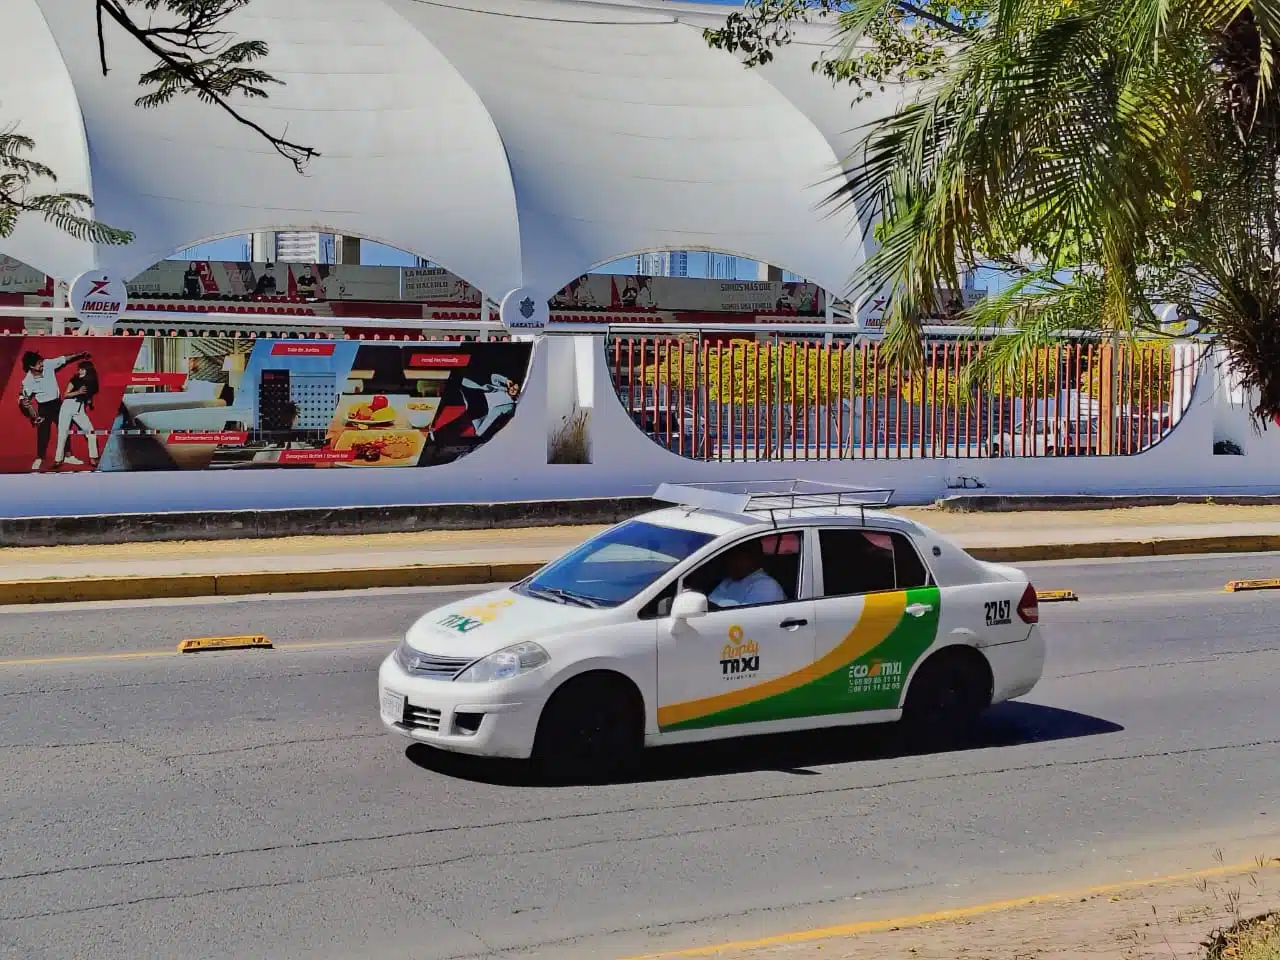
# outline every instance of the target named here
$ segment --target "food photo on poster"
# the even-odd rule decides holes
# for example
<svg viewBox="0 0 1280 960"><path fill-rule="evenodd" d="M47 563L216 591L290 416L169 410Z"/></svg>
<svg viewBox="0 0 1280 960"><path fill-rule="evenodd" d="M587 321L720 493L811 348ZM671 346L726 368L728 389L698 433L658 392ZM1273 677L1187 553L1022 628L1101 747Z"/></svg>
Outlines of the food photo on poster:
<svg viewBox="0 0 1280 960"><path fill-rule="evenodd" d="M452 461L487 441L513 417L532 353L530 343L471 343L442 346L361 344L331 427L331 450L350 453L352 466L393 466L428 465Z"/></svg>
<svg viewBox="0 0 1280 960"><path fill-rule="evenodd" d="M161 336L95 338L43 336L0 340L0 370L6 371L0 432L4 440L0 472L99 470L107 472L225 469L410 467L451 462L486 442L514 416L531 355L531 343L411 344Z"/></svg>

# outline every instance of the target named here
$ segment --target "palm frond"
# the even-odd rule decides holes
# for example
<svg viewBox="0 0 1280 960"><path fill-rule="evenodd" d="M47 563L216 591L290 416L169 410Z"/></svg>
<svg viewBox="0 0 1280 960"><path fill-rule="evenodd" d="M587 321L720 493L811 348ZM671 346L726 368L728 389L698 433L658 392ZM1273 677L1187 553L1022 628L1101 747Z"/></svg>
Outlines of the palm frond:
<svg viewBox="0 0 1280 960"><path fill-rule="evenodd" d="M54 172L47 166L25 155L36 147L34 140L11 129L0 133L0 238L12 234L22 214L38 215L56 228L78 239L99 244L125 244L133 239L132 233L98 222L91 215L93 204L91 197L73 192L50 192L42 189L46 181L51 184L57 181Z"/></svg>
<svg viewBox="0 0 1280 960"><path fill-rule="evenodd" d="M1039 351L1059 341L1064 332L1098 331L1102 330L1102 307L1105 294L1101 278L1095 274L1079 274L1064 281L1050 271L1042 269L1028 273L1007 289L978 303L965 312L963 319L977 330L1004 326L1008 330L985 344L962 374L962 389L967 391L972 383L989 383L1012 375Z"/></svg>

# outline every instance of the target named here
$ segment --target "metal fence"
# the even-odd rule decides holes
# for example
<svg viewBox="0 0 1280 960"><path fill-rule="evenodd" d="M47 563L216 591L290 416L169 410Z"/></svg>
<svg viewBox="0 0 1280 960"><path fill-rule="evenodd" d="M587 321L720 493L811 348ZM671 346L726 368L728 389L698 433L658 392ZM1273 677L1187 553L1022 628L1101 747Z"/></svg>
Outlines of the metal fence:
<svg viewBox="0 0 1280 960"><path fill-rule="evenodd" d="M771 340L716 343L693 339L616 338L609 341L606 353L618 395L635 422L651 439L681 456L711 461L1103 456L1130 456L1151 448L1176 428L1190 401L1204 347L1195 344L1141 343L1116 347L1094 343L1063 343L1037 350L1014 370L998 377L964 376L983 346L974 342L926 344L923 368L913 373L882 355L879 343L855 345Z"/></svg>

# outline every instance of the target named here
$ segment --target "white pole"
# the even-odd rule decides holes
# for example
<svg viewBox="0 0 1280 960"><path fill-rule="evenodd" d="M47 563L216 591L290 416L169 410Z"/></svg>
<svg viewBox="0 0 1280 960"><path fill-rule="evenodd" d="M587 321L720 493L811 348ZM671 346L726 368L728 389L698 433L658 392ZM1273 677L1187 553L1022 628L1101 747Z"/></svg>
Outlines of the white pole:
<svg viewBox="0 0 1280 960"><path fill-rule="evenodd" d="M53 277L54 291L52 302L54 306L61 309L69 307L69 286ZM54 314L52 318L52 334L57 335L63 335L66 331L66 314Z"/></svg>

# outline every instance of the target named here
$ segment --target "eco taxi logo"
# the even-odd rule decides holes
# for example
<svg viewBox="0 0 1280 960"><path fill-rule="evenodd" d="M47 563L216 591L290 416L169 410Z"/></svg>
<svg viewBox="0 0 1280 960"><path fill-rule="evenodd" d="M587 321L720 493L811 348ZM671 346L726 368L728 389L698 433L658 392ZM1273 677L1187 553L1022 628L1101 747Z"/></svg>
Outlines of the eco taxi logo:
<svg viewBox="0 0 1280 960"><path fill-rule="evenodd" d="M755 641L744 639L744 631L739 625L729 627L728 636L729 642L722 647L720 663L723 677L736 678L756 674L760 667L759 647Z"/></svg>
<svg viewBox="0 0 1280 960"><path fill-rule="evenodd" d="M849 693L854 694L883 692L900 689L903 681L903 663L899 661L885 661L874 659L864 664L854 664L849 669Z"/></svg>
<svg viewBox="0 0 1280 960"><path fill-rule="evenodd" d="M495 621L498 617L501 610L512 605L515 601L510 598L500 600L481 605L465 608L459 612L448 614L436 623L441 626L464 634Z"/></svg>

